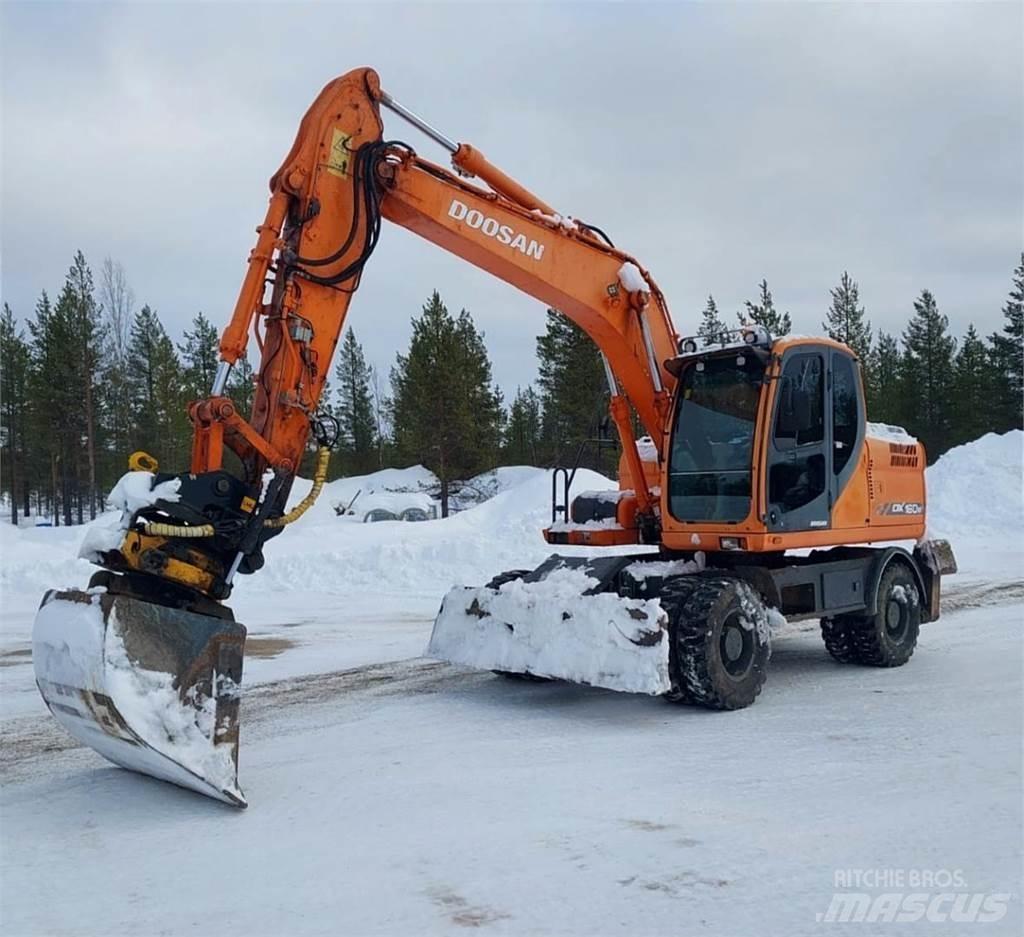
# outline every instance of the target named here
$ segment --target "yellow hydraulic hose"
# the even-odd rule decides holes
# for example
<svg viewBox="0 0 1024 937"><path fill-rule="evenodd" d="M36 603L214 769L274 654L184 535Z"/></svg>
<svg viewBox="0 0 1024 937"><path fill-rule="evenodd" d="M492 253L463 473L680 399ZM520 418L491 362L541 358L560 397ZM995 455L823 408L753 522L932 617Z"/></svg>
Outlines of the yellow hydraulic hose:
<svg viewBox="0 0 1024 937"><path fill-rule="evenodd" d="M317 449L317 457L311 490L303 500L290 511L278 518L264 520L264 526L268 528L282 528L299 519L313 504L317 499L326 481L330 452L329 448L323 446Z"/></svg>
<svg viewBox="0 0 1024 937"><path fill-rule="evenodd" d="M278 518L264 520L264 527L276 529L285 527L298 520L315 503L326 481L330 454L330 449L325 446L318 448L312 487L306 497L290 511ZM207 538L215 535L215 527L211 524L193 526L177 525L155 522L145 522L143 529L147 535L180 538Z"/></svg>

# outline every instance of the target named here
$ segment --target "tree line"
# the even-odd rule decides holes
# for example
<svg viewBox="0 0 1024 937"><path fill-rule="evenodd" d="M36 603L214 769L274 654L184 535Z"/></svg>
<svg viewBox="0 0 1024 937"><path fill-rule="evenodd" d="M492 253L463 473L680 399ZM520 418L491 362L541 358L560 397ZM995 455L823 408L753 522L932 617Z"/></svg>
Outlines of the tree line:
<svg viewBox="0 0 1024 937"><path fill-rule="evenodd" d="M189 464L191 437L186 405L209 392L218 363L218 331L202 312L197 313L179 344L172 341L152 306L139 307L121 264L105 259L97 283L82 253L76 254L55 302L44 291L24 326L5 303L0 323L0 488L13 517L39 515L67 525L94 518L133 450L154 454L165 470L181 471ZM612 474L618 461L617 443L607 417L608 392L600 354L591 340L565 316L550 308L536 346L537 384L518 388L508 406L494 381L484 337L465 308L453 315L435 290L413 321L410 345L397 355L386 382L369 363L353 329L347 329L321 406L338 420L340 434L331 476L364 474L386 466L422 463L438 476L442 514L461 481L498 464L578 464ZM983 339L972 324L958 343L931 292L922 290L900 335L871 328L855 282L846 272L832 291L821 327L832 337L849 345L862 363L870 420L902 425L925 442L931 461L949 448L990 431L1002 432L1021 426L1024 365L1024 253L1003 310L1003 329ZM737 316L738 324L762 324L775 336L790 332L790 315L777 307L765 280ZM234 367L227 391L243 414L249 412L253 394L254 367L244 358ZM700 317L698 334L711 341L729 328L711 295Z"/></svg>

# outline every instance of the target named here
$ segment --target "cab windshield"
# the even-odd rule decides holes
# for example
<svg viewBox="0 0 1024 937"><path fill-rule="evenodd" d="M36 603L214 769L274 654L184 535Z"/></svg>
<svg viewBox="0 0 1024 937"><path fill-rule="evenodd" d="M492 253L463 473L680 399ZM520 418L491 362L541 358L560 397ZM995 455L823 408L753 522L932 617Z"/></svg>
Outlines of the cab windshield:
<svg viewBox="0 0 1024 937"><path fill-rule="evenodd" d="M682 374L669 462L669 509L676 519L686 521L738 522L746 518L750 509L752 492L751 473L755 421L763 374L763 365L751 352L712 357L689 365Z"/></svg>

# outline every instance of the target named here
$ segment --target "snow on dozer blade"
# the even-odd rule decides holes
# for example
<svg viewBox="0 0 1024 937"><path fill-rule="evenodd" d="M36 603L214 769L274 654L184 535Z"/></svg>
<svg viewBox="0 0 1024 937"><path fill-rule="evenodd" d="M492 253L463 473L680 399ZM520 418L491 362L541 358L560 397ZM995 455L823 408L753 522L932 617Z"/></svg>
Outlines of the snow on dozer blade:
<svg viewBox="0 0 1024 937"><path fill-rule="evenodd" d="M587 593L595 582L579 569L559 568L538 581L514 580L495 588L456 587L446 595L436 620L426 655L477 669L536 675L625 692L659 695L671 690L669 671L669 638L665 614L658 601L627 598L608 592Z"/></svg>
<svg viewBox="0 0 1024 937"><path fill-rule="evenodd" d="M94 589L47 592L34 621L32 655L38 688L55 718L73 737L121 767L161 779L236 806L247 806L237 782L238 715L245 628L234 622Z"/></svg>

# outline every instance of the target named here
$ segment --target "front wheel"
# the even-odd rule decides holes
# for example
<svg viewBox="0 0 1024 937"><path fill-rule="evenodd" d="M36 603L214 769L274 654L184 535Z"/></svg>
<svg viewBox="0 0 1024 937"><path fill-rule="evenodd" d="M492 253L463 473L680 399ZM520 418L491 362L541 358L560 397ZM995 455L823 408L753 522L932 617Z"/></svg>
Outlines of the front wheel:
<svg viewBox="0 0 1024 937"><path fill-rule="evenodd" d="M669 623L674 652L670 657L674 672L673 680L681 689L677 699L720 710L735 710L751 705L760 693L766 678L770 647L767 612L760 597L746 582L730 579L698 579L692 591Z"/></svg>
<svg viewBox="0 0 1024 937"><path fill-rule="evenodd" d="M872 615L847 615L821 620L822 634L828 652L839 662L882 667L895 667L904 665L914 653L919 633L921 609L921 596L913 573L904 562L893 562L884 571L879 581L877 595L877 612Z"/></svg>

